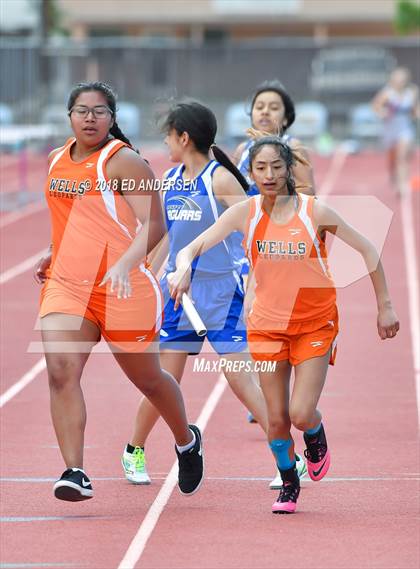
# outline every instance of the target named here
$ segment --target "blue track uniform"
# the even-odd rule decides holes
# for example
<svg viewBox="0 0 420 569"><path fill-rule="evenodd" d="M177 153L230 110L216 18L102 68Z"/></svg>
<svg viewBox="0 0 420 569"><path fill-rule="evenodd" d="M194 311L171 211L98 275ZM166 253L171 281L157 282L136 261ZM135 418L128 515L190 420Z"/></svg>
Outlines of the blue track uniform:
<svg viewBox="0 0 420 569"><path fill-rule="evenodd" d="M165 302L164 319L160 336L162 349L180 350L195 354L200 352L204 339L197 336L190 324L181 307L176 311L168 290L166 275L175 270L177 253L214 223L225 209L215 197L212 188L212 177L214 172L221 164L211 160L194 180L187 182L183 179L184 164L172 169L166 175L163 203L169 236L169 258L161 283ZM246 329L242 316L244 294L242 278L240 276L240 260L244 255L243 250L234 255L233 238L230 236L194 260L192 266L192 277L191 296L196 308L208 330L207 338L218 354L241 352L246 349Z"/></svg>

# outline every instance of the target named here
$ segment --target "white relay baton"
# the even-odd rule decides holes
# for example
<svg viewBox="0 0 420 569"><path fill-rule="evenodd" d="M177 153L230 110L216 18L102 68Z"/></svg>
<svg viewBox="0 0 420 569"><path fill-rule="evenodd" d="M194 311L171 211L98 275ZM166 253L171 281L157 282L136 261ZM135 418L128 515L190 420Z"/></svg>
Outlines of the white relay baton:
<svg viewBox="0 0 420 569"><path fill-rule="evenodd" d="M205 325L202 320L189 296L185 293L183 293L182 298L182 305L186 315L198 336L202 337L207 334L207 330Z"/></svg>

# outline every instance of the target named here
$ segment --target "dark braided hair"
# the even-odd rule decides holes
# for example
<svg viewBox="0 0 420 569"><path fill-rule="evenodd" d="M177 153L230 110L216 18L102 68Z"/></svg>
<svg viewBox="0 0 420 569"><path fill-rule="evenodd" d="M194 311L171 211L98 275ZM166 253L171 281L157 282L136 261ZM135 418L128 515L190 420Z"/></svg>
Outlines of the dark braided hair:
<svg viewBox="0 0 420 569"><path fill-rule="evenodd" d="M249 167L252 172L252 165L257 155L263 147L268 145L276 148L280 157L285 163L287 170L287 176L286 183L289 195L296 195L295 182L292 171L292 167L294 163L293 153L289 145L283 142L280 137L274 136L265 136L256 141L249 151Z"/></svg>
<svg viewBox="0 0 420 569"><path fill-rule="evenodd" d="M111 86L104 82L96 81L98 82L83 82L76 85L70 93L67 105L69 113L78 97L81 93L94 91L99 92L104 95L108 106L111 111L114 122L109 132L115 138L129 145L132 149L137 151L133 146L129 139L125 136L119 127L116 120L117 106L116 107L117 96L114 92Z"/></svg>
<svg viewBox="0 0 420 569"><path fill-rule="evenodd" d="M273 80L269 81L266 81L259 86L257 88L253 95L251 106L251 114L257 98L261 94L265 92L271 91L275 92L279 95L282 100L285 109L285 113L286 125L282 129L282 134L292 125L295 120L295 107L292 99L281 82L277 80Z"/></svg>
<svg viewBox="0 0 420 569"><path fill-rule="evenodd" d="M193 142L197 151L203 154L207 155L211 147L215 158L218 162L233 174L245 191L248 191L249 185L245 178L228 157L214 142L217 130L217 122L214 113L207 107L195 101L184 101L174 104L170 108L162 120L161 130L166 133L173 129L180 135L184 132L188 133L190 138Z"/></svg>

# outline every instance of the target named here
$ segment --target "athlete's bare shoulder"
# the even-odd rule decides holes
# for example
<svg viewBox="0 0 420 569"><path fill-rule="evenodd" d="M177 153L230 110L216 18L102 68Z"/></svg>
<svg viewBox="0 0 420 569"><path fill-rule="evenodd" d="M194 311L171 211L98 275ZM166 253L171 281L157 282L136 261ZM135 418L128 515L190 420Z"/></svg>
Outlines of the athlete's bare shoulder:
<svg viewBox="0 0 420 569"><path fill-rule="evenodd" d="M146 163L144 159L132 148L128 146L123 146L110 158L113 162L134 163Z"/></svg>
<svg viewBox="0 0 420 569"><path fill-rule="evenodd" d="M236 165L238 164L245 149L249 141L246 140L239 144L235 150L232 157L234 164Z"/></svg>
<svg viewBox="0 0 420 569"><path fill-rule="evenodd" d="M63 145L54 149L49 153L48 158L48 164L50 165L55 156L61 152L68 146L73 143L76 139L73 137L69 137Z"/></svg>
<svg viewBox="0 0 420 569"><path fill-rule="evenodd" d="M228 169L223 166L220 166L214 171L212 188L215 195L224 203L228 206L232 205L232 201L227 197L232 196L241 199L246 199L246 193L237 179ZM235 198L234 203L238 200Z"/></svg>
<svg viewBox="0 0 420 569"><path fill-rule="evenodd" d="M62 146L54 149L48 154L48 164L50 165L55 156L65 148L65 145Z"/></svg>
<svg viewBox="0 0 420 569"><path fill-rule="evenodd" d="M113 178L130 177L124 174L130 173L132 176L135 173L146 176L146 177L153 176L152 170L146 161L134 150L130 147L124 146L117 151L113 156L111 156L106 166L108 176Z"/></svg>
<svg viewBox="0 0 420 569"><path fill-rule="evenodd" d="M239 184L239 182L237 182L236 178L225 166L221 165L215 169L213 175L213 186L215 183L218 185L225 183L230 183L234 181Z"/></svg>

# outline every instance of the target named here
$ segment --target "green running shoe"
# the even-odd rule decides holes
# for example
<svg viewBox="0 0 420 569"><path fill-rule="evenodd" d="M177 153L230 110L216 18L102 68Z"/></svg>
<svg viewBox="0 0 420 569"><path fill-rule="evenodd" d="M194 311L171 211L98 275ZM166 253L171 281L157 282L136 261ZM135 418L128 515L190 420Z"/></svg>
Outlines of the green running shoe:
<svg viewBox="0 0 420 569"><path fill-rule="evenodd" d="M151 480L147 472L146 467L145 453L143 448L136 446L133 453L128 452L126 447L121 460L126 478L132 483L142 485L147 485L151 483Z"/></svg>
<svg viewBox="0 0 420 569"><path fill-rule="evenodd" d="M307 469L306 464L302 456L296 453L296 468L299 478L302 479L307 473ZM269 485L270 489L277 490L282 489L283 481L278 470L276 476Z"/></svg>

